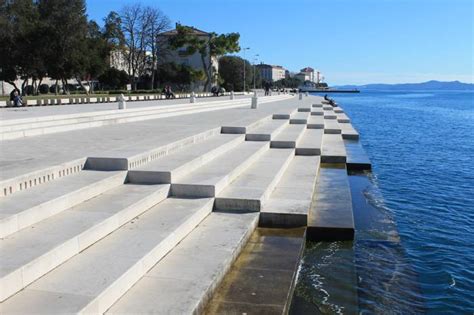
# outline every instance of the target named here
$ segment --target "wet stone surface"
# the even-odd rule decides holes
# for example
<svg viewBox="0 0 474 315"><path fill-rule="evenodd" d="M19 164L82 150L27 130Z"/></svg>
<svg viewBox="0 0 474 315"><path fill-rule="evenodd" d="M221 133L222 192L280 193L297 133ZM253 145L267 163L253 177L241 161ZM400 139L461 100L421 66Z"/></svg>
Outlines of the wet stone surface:
<svg viewBox="0 0 474 315"><path fill-rule="evenodd" d="M288 302L292 295L295 277L304 243L304 228L292 229L268 229L258 228L230 271L226 276L208 306L206 314L282 314L288 307Z"/></svg>

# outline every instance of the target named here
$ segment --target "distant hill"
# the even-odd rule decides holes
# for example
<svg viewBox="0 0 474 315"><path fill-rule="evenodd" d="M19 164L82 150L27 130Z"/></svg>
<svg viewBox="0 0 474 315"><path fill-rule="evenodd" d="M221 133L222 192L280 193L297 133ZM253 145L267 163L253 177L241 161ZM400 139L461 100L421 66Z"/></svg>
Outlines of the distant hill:
<svg viewBox="0 0 474 315"><path fill-rule="evenodd" d="M432 80L427 82L419 83L413 83L391 84L381 84L355 85L351 85L337 86L337 88L344 89L349 89L372 90L474 90L474 84L464 83L458 81L444 82Z"/></svg>

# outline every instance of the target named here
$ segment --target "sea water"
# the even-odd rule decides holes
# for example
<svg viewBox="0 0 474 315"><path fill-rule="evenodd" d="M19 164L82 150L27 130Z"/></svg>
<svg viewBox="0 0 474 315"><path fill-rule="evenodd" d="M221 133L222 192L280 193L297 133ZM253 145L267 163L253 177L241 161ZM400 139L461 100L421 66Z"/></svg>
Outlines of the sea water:
<svg viewBox="0 0 474 315"><path fill-rule="evenodd" d="M474 310L474 91L419 91L415 92L363 91L359 94L335 94L331 95L343 108L360 134L360 140L372 163L373 173L355 173L350 176L357 238L352 242L308 243L304 253L290 314L302 314L359 313L363 314L378 313L410 314L419 313L444 314L473 314Z"/></svg>

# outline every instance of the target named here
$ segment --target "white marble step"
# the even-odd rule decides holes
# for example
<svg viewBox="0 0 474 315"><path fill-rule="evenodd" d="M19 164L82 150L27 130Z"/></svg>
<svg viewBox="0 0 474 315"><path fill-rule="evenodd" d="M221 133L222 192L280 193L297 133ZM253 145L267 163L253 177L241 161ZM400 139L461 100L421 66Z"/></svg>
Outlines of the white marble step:
<svg viewBox="0 0 474 315"><path fill-rule="evenodd" d="M258 219L258 213L223 213L213 212L206 218L187 236L111 307L105 314L200 314L239 254L257 225Z"/></svg>
<svg viewBox="0 0 474 315"><path fill-rule="evenodd" d="M311 206L316 180L319 170L320 162L320 158L316 156L296 156L289 165L281 180L276 186L265 205L261 210L259 225L264 227L277 228L289 228L303 226L307 226L307 218Z"/></svg>
<svg viewBox="0 0 474 315"><path fill-rule="evenodd" d="M325 123L323 116L313 115L308 118L307 127L307 128L312 129L324 129Z"/></svg>
<svg viewBox="0 0 474 315"><path fill-rule="evenodd" d="M346 114L342 113L336 113L338 123L350 123L350 119L349 118Z"/></svg>
<svg viewBox="0 0 474 315"><path fill-rule="evenodd" d="M276 136L272 139L270 144L272 148L295 148L300 140L307 125L301 124L289 124Z"/></svg>
<svg viewBox="0 0 474 315"><path fill-rule="evenodd" d="M307 235L308 239L317 241L326 240L332 241L339 240L353 240L354 236L354 223L351 194L346 167L336 168L329 168L321 167L317 181L314 205L309 213L308 220Z"/></svg>
<svg viewBox="0 0 474 315"><path fill-rule="evenodd" d="M171 195L179 197L214 197L246 169L267 150L269 149L269 142L257 142L247 141L242 143L199 168L191 172L172 183L171 190Z"/></svg>
<svg viewBox="0 0 474 315"><path fill-rule="evenodd" d="M112 189L98 196L69 209L0 240L0 251L3 257L0 261L0 301L19 291L29 284L88 247L153 206L167 198L170 185L141 185L125 184Z"/></svg>
<svg viewBox="0 0 474 315"><path fill-rule="evenodd" d="M341 128L336 119L325 119L324 122L324 129L326 134L341 134Z"/></svg>
<svg viewBox="0 0 474 315"><path fill-rule="evenodd" d="M306 124L309 116L310 116L310 112L299 112L292 114L290 118L290 124Z"/></svg>
<svg viewBox="0 0 474 315"><path fill-rule="evenodd" d="M246 137L246 141L269 141L278 134L288 125L288 120L283 120L275 119L269 121L262 125L247 132Z"/></svg>
<svg viewBox="0 0 474 315"><path fill-rule="evenodd" d="M130 170L128 173L127 180L132 183L150 184L165 183L170 183L176 180L194 170L202 166L206 163L233 148L244 141L245 136L240 134L219 134L201 142L190 145L169 155L165 156L136 169Z"/></svg>
<svg viewBox="0 0 474 315"><path fill-rule="evenodd" d="M341 127L341 132L343 139L356 140L360 139L359 138L359 133L353 128L352 124L348 123L339 123L340 129Z"/></svg>
<svg viewBox="0 0 474 315"><path fill-rule="evenodd" d="M323 140L321 156L321 163L346 163L346 159L347 155L345 148L344 142L342 136L339 134L323 134Z"/></svg>
<svg viewBox="0 0 474 315"><path fill-rule="evenodd" d="M285 171L288 165L294 156L294 149L273 149L264 153L262 156L216 197L215 206L215 210L220 211L253 211L258 212L264 204Z"/></svg>
<svg viewBox="0 0 474 315"><path fill-rule="evenodd" d="M296 155L321 155L322 142L323 134L324 133L323 129L305 129L302 136L300 140L296 146Z"/></svg>
<svg viewBox="0 0 474 315"><path fill-rule="evenodd" d="M71 175L42 184L0 199L0 237L4 237L65 210L95 196L124 183L126 176L126 172L120 171L111 172L95 171L81 171L76 174Z"/></svg>
<svg viewBox="0 0 474 315"><path fill-rule="evenodd" d="M44 314L67 314L71 313L94 314L103 313L108 309L159 261L197 226L212 210L213 198L197 199L183 199L169 198L145 212L109 235L70 259L4 302L2 306L2 314L19 313L23 314L32 312Z"/></svg>

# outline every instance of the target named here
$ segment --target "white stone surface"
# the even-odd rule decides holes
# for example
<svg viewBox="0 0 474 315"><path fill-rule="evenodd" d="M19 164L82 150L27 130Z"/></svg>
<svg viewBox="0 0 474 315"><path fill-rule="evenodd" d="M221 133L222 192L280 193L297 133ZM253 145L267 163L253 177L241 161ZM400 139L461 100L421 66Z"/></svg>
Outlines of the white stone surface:
<svg viewBox="0 0 474 315"><path fill-rule="evenodd" d="M358 133L353 127L350 123L339 123L339 127L340 126L343 139L357 140L359 139L359 135Z"/></svg>
<svg viewBox="0 0 474 315"><path fill-rule="evenodd" d="M341 128L336 119L325 119L324 121L324 125L325 133L330 134L340 134L341 132Z"/></svg>
<svg viewBox="0 0 474 315"><path fill-rule="evenodd" d="M71 208L0 240L0 252L3 258L0 262L0 301L22 289L29 284L88 247L156 204L167 198L170 185L132 185L128 184L114 188L88 201Z"/></svg>
<svg viewBox="0 0 474 315"><path fill-rule="evenodd" d="M310 113L308 112L298 112L291 115L290 120L290 124L306 124L309 116L310 116Z"/></svg>
<svg viewBox="0 0 474 315"><path fill-rule="evenodd" d="M212 213L201 222L193 231L156 265L134 286L105 313L110 314L188 314L201 313L204 307L240 252L250 235L256 227L258 219L258 214L254 213L237 214L233 213Z"/></svg>
<svg viewBox="0 0 474 315"><path fill-rule="evenodd" d="M294 156L294 149L271 149L266 152L233 182L217 196L215 203L215 208L220 211L254 211L258 212L264 204L279 181L282 175L285 171L288 165Z"/></svg>
<svg viewBox="0 0 474 315"><path fill-rule="evenodd" d="M68 176L0 199L0 237L4 237L20 230L78 204L123 183L126 176L126 172L105 172L83 171L74 175Z"/></svg>
<svg viewBox="0 0 474 315"><path fill-rule="evenodd" d="M296 144L296 155L321 155L323 131L322 129L305 129L300 141Z"/></svg>
<svg viewBox="0 0 474 315"><path fill-rule="evenodd" d="M189 145L180 150L160 158L141 167L129 171L127 178L129 182L136 183L150 184L163 183L171 183L201 166L236 146L244 141L245 136L238 134L218 134L204 141Z"/></svg>
<svg viewBox="0 0 474 315"><path fill-rule="evenodd" d="M346 163L346 156L347 156L343 140L341 134L328 134L324 133L323 136L323 142L321 156L321 162L326 163Z"/></svg>
<svg viewBox="0 0 474 315"><path fill-rule="evenodd" d="M213 199L180 199L170 198L154 207L108 236L69 260L9 299L2 306L2 312L7 315L13 310L22 313L28 313L33 309L53 313L103 313L114 303L190 232L212 211ZM67 304L55 304L50 302L56 294L65 295L69 300Z"/></svg>
<svg viewBox="0 0 474 315"><path fill-rule="evenodd" d="M288 124L288 120L273 119L266 122L262 125L247 131L245 140L249 141L269 141L275 136L279 134Z"/></svg>
<svg viewBox="0 0 474 315"><path fill-rule="evenodd" d="M312 115L308 117L307 128L310 129L324 129L325 123L323 116L316 116Z"/></svg>
<svg viewBox="0 0 474 315"><path fill-rule="evenodd" d="M281 180L273 191L269 199L262 209L260 216L260 225L267 227L289 227L306 226L308 213L310 209L316 181L319 170L320 161L319 157L313 156L296 156L289 165Z"/></svg>
<svg viewBox="0 0 474 315"><path fill-rule="evenodd" d="M171 192L172 196L185 197L213 197L215 196L246 169L267 150L269 149L269 142L244 142L218 157L196 170L184 176L172 183Z"/></svg>
<svg viewBox="0 0 474 315"><path fill-rule="evenodd" d="M271 144L271 148L295 148L302 136L305 129L306 129L306 125L300 124L290 124L285 127L279 134L272 139Z"/></svg>
<svg viewBox="0 0 474 315"><path fill-rule="evenodd" d="M308 218L308 233L315 234L319 237L323 237L328 234L334 235L334 232L345 230L343 231L353 238L354 228L354 223L352 207L352 202L347 173L346 168L323 168L320 169L320 174L317 181L315 199Z"/></svg>

